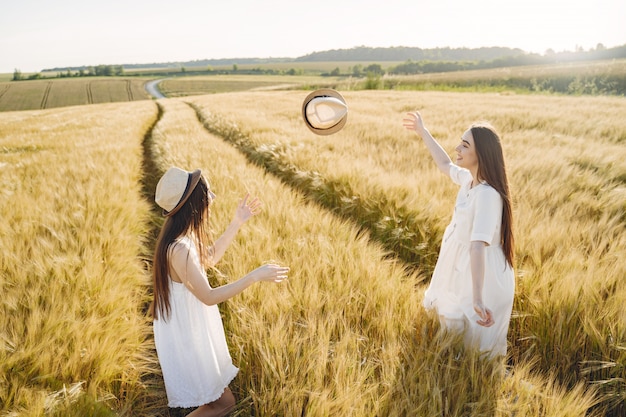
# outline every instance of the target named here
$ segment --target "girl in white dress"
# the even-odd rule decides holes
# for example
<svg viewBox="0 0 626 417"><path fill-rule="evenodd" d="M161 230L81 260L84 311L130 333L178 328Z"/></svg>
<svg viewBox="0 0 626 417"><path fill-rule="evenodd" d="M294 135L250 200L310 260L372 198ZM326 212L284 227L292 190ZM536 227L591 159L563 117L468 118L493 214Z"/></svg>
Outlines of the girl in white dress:
<svg viewBox="0 0 626 417"><path fill-rule="evenodd" d="M239 370L232 364L217 304L237 295L255 282L266 281L279 282L287 278L289 268L275 264L263 265L236 281L216 288L210 286L207 279L206 269L214 266L220 259L242 225L260 211L260 202L256 197L248 202L248 194L242 199L235 212L234 218L220 238L212 242L210 238L209 218L211 205L215 197L200 170L189 172L173 166L163 176L157 185L155 199L166 217L156 244L153 267L154 300L151 307L155 344L165 384L169 407L197 408L188 416L222 416L228 414L235 406L235 399L228 386Z"/></svg>
<svg viewBox="0 0 626 417"><path fill-rule="evenodd" d="M472 125L461 137L461 143L456 147L457 157L455 164L426 128L419 112L407 113L404 123L406 129L416 131L430 152L439 169L460 186L452 219L444 233L440 253L429 287L425 292L424 306L437 312L443 327L464 332L466 345L475 347L491 356L506 355L507 345L507 333L511 315L515 285L513 268L514 242L513 238L511 201L500 139L493 127L485 124Z"/></svg>

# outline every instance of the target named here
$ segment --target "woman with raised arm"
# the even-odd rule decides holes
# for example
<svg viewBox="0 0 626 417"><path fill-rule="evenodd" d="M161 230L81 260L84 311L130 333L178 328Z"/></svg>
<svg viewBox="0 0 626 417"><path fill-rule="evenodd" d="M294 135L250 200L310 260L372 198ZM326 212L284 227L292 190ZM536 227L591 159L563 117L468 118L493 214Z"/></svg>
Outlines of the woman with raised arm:
<svg viewBox="0 0 626 417"><path fill-rule="evenodd" d="M474 124L464 132L456 149L457 156L455 164L424 125L421 115L416 111L407 114L403 121L404 127L417 133L422 139L439 169L460 186L451 222L445 230L439 255L430 284L425 293L424 306L437 312L443 327L464 332L466 345L474 347L493 356L506 355L507 345L507 333L511 315L515 285L513 266L514 260L514 247L511 200L500 138L492 126L485 124Z"/></svg>
<svg viewBox="0 0 626 417"><path fill-rule="evenodd" d="M254 270L238 280L216 288L210 286L205 272L218 262L242 225L260 211L260 201L255 198L250 201L248 194L242 199L235 212L234 218L221 237L212 243L209 223L210 207L215 197L200 170L189 172L173 166L163 176L157 185L155 201L161 207L166 218L157 241L153 265L154 300L151 307L155 344L165 384L169 407L196 408L189 416L225 416L235 407L235 399L228 386L239 370L233 364L226 342L224 329L217 304L237 295L254 283L263 281L280 282L287 278L289 268L275 264L266 264Z"/></svg>

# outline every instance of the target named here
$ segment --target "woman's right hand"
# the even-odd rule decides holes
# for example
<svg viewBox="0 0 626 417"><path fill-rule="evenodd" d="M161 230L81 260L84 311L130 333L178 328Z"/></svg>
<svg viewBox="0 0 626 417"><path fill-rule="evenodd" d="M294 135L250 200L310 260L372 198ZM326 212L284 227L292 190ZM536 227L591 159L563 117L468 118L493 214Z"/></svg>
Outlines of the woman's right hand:
<svg viewBox="0 0 626 417"><path fill-rule="evenodd" d="M257 268L251 272L249 274L255 282L268 281L272 281L278 283L288 278L287 275L290 269L289 267L281 266L273 263L269 263L261 266Z"/></svg>
<svg viewBox="0 0 626 417"><path fill-rule="evenodd" d="M473 306L476 313L481 319L476 321L478 324L484 327L491 327L495 322L492 311L483 305L482 301L475 301Z"/></svg>
<svg viewBox="0 0 626 417"><path fill-rule="evenodd" d="M405 118L403 120L403 126L408 130L412 130L416 132L421 135L425 129L423 121L421 116L419 112L415 111L416 112L411 112L407 113Z"/></svg>

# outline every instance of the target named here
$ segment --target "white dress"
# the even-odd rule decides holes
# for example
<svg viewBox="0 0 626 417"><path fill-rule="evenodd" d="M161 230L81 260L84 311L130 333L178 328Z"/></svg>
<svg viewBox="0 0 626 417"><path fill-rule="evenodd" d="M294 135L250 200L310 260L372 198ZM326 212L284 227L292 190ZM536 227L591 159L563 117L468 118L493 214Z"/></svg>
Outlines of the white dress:
<svg viewBox="0 0 626 417"><path fill-rule="evenodd" d="M438 260L429 287L425 292L424 306L429 309L435 309L442 318L444 323L462 320L465 324L466 339L477 345L480 350L488 352L493 356L506 354L507 344L507 335L511 314L515 287L514 272L506 260L500 243L501 239L502 199L498 192L485 182L471 188L472 174L467 170L452 164L449 175L455 183L461 186L458 194L452 219L445 231ZM492 311L495 323L490 327L482 327L475 322L481 318L473 310L472 283L469 248L472 241L482 241L488 244L485 248L485 270L483 290L483 304Z"/></svg>
<svg viewBox="0 0 626 417"><path fill-rule="evenodd" d="M153 322L155 345L165 384L169 407L180 407L187 408L200 406L214 401L220 398L226 388L239 371L233 364L226 342L221 316L217 305L209 306L205 305L188 290L184 284L170 280L170 297L171 315L166 320L160 317ZM170 261L176 257L185 257L184 264L189 258L193 267L201 268L196 247L189 238L185 237L173 244L170 253ZM175 271L180 276L184 276L185 271ZM174 266L178 262L169 262Z"/></svg>

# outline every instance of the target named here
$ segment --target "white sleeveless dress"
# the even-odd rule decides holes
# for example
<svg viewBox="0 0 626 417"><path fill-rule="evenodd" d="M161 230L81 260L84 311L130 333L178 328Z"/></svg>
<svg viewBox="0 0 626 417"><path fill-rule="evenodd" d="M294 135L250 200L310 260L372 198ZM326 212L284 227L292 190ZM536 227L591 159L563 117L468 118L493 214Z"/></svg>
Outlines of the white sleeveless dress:
<svg viewBox="0 0 626 417"><path fill-rule="evenodd" d="M451 164L450 176L455 183L461 186L458 194L452 219L444 233L438 260L429 287L425 292L424 305L427 309L435 309L439 315L453 323L461 320L465 323L466 339L483 351L489 352L493 356L506 354L507 346L507 335L512 309L515 285L514 272L507 262L500 244L501 240L502 199L498 192L487 183L483 183L471 188L472 176L468 170ZM483 291L483 304L492 311L495 323L492 327L482 327L475 322L481 318L473 310L472 280L469 249L471 241L482 241L489 244L485 248L485 269Z"/></svg>
<svg viewBox="0 0 626 417"><path fill-rule="evenodd" d="M157 353L165 384L169 407L180 407L187 408L200 406L214 401L220 398L225 389L237 374L238 370L233 364L227 345L222 320L217 305L207 306L194 296L185 286L170 279L170 297L171 315L166 320L160 317L153 321L154 336ZM175 243L170 253L171 257L181 256L185 257L190 256L195 266L201 269L196 247L189 238L185 237ZM180 277L185 271L177 271Z"/></svg>

